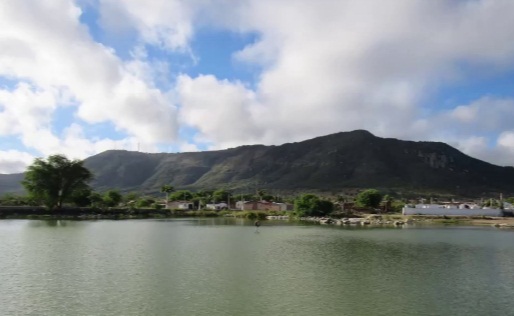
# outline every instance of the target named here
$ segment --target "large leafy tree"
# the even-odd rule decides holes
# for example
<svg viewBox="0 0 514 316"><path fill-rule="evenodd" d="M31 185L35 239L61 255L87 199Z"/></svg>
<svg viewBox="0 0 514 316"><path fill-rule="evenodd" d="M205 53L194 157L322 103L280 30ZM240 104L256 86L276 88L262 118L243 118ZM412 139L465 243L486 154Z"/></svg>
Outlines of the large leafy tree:
<svg viewBox="0 0 514 316"><path fill-rule="evenodd" d="M188 201L192 199L193 197L193 193L188 190L178 190L169 195L169 200L172 201L178 201L180 200L184 201Z"/></svg>
<svg viewBox="0 0 514 316"><path fill-rule="evenodd" d="M31 196L42 201L48 208L61 208L65 200L72 196L73 192L89 189L88 183L93 177L92 173L84 166L82 160L69 160L66 156L58 154L50 156L46 159L38 158L28 168L25 174L25 179L21 182Z"/></svg>
<svg viewBox="0 0 514 316"><path fill-rule="evenodd" d="M215 203L223 202L228 202L229 198L230 200L231 193L225 189L219 189L215 191L214 190L212 197Z"/></svg>
<svg viewBox="0 0 514 316"><path fill-rule="evenodd" d="M213 193L215 191L209 190L200 190L194 194L194 200L197 201L198 208L199 210L206 205L208 201L209 201L212 199Z"/></svg>
<svg viewBox="0 0 514 316"><path fill-rule="evenodd" d="M76 206L81 207L91 206L93 200L92 200L91 196L93 193L91 189L89 188L83 188L85 189L75 190L67 200Z"/></svg>
<svg viewBox="0 0 514 316"><path fill-rule="evenodd" d="M106 192L105 192L102 198L105 205L109 207L113 207L119 205L122 199L122 195L116 190L110 190Z"/></svg>
<svg viewBox="0 0 514 316"><path fill-rule="evenodd" d="M299 216L323 216L328 214L333 211L333 203L329 201L320 199L317 195L311 194L304 194L296 199L295 198L294 205L295 213Z"/></svg>
<svg viewBox="0 0 514 316"><path fill-rule="evenodd" d="M356 201L359 206L366 207L377 208L380 204L382 200L382 194L377 190L373 189L369 189L359 193L356 198Z"/></svg>

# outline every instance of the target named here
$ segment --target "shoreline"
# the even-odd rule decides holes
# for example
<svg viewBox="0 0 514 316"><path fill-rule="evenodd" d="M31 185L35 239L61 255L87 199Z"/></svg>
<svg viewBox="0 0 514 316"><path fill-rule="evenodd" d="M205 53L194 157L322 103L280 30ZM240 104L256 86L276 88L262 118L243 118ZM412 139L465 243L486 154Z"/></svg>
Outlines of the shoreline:
<svg viewBox="0 0 514 316"><path fill-rule="evenodd" d="M107 209L85 208L67 208L51 211L41 207L0 207L0 220L74 220L117 220L140 219L154 219L194 217L199 218L226 217L240 217L244 218L247 213L257 213L251 215L264 216L259 220L265 220L266 212L255 211L238 214L242 211L225 211L219 212L210 210L190 211L159 209L131 209L115 208ZM500 228L514 228L514 217L460 216L405 215L399 214L371 214L362 213L346 218L322 217L291 218L290 221L301 221L324 225L349 226L395 226L400 227L406 225L458 225L481 226L492 226Z"/></svg>
<svg viewBox="0 0 514 316"><path fill-rule="evenodd" d="M472 226L490 226L500 228L514 228L514 217L488 217L482 216L478 217L456 216L434 216L391 214L378 215L376 214L361 214L361 217L351 218L345 218L337 219L325 217L312 217L302 218L298 220L324 225L341 226L359 226L382 227L400 227L412 225L439 225Z"/></svg>

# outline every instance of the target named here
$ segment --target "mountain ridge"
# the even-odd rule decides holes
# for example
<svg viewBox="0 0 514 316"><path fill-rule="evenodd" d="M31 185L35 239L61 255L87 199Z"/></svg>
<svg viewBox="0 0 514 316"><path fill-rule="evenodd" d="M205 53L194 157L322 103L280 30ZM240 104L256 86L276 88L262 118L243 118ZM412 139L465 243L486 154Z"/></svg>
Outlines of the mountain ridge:
<svg viewBox="0 0 514 316"><path fill-rule="evenodd" d="M118 150L109 150L85 159L85 165L96 175L92 185L97 190L117 189L124 191L158 192L163 184L170 184L179 189L209 189L222 187L239 191L253 190L257 187L277 191L295 191L316 190L335 191L364 188L388 188L404 192L429 191L458 195L481 195L494 192L513 193L514 185L509 181L514 175L514 168L497 166L468 156L443 142L410 141L378 137L365 130L357 130L316 137L303 141L271 146L259 145L246 145L223 150L199 152L169 153L146 153ZM9 186L16 177L12 175L8 180L0 174L0 190Z"/></svg>

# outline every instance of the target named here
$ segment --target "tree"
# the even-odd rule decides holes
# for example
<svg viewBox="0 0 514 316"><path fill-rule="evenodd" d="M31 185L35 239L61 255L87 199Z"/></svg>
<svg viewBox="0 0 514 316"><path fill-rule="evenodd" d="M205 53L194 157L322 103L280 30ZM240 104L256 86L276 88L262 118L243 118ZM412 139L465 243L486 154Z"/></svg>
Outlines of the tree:
<svg viewBox="0 0 514 316"><path fill-rule="evenodd" d="M173 186L169 185L163 185L161 188L161 192L166 194L165 195L166 207L168 206L169 198L169 194L173 192L175 190Z"/></svg>
<svg viewBox="0 0 514 316"><path fill-rule="evenodd" d="M384 212L386 213L390 210L392 206L393 198L389 195L385 195L383 198L384 208Z"/></svg>
<svg viewBox="0 0 514 316"><path fill-rule="evenodd" d="M76 190L72 193L70 197L67 201L72 203L76 206L81 207L89 206L93 203L92 202L91 196L93 192L90 188L83 188L85 189Z"/></svg>
<svg viewBox="0 0 514 316"><path fill-rule="evenodd" d="M103 201L105 205L109 207L113 207L119 205L122 199L122 195L116 190L108 190L103 196Z"/></svg>
<svg viewBox="0 0 514 316"><path fill-rule="evenodd" d="M356 201L358 205L362 207L366 207L377 208L382 200L382 194L377 190L373 189L369 189L359 193L356 198Z"/></svg>
<svg viewBox="0 0 514 316"><path fill-rule="evenodd" d="M188 190L177 190L179 191L174 191L173 193L169 195L169 201L177 201L181 200L184 201L188 201L192 199L193 198L193 194Z"/></svg>
<svg viewBox="0 0 514 316"><path fill-rule="evenodd" d="M155 199L154 199L151 197L140 197L136 202L136 207L141 208L145 208L149 207L155 203Z"/></svg>
<svg viewBox="0 0 514 316"><path fill-rule="evenodd" d="M97 192L91 192L90 196L89 194L89 199L92 207L102 208L105 206L103 198L101 194Z"/></svg>
<svg viewBox="0 0 514 316"><path fill-rule="evenodd" d="M137 192L130 192L125 195L124 195L122 200L126 203L133 202L131 201L135 202L138 199L139 195Z"/></svg>
<svg viewBox="0 0 514 316"><path fill-rule="evenodd" d="M25 206L29 205L33 206L37 205L34 200L29 197L25 196L22 196L10 193L7 193L0 197L0 205L3 206Z"/></svg>
<svg viewBox="0 0 514 316"><path fill-rule="evenodd" d="M207 202L211 200L212 196L214 191L210 190L200 190L194 194L194 196L193 200L197 202L197 206L198 210L199 210L207 204Z"/></svg>
<svg viewBox="0 0 514 316"><path fill-rule="evenodd" d="M514 197L509 197L505 199L505 201L511 204L514 204Z"/></svg>
<svg viewBox="0 0 514 316"><path fill-rule="evenodd" d="M296 214L301 217L306 216L323 216L328 214L333 211L333 203L327 200L320 199L317 195L311 194L304 194L296 199L295 198L294 205L294 209Z"/></svg>
<svg viewBox="0 0 514 316"><path fill-rule="evenodd" d="M260 190L257 190L257 196L258 196L260 201L263 201L264 200L264 196L268 195L267 194L266 190L262 189L258 189Z"/></svg>
<svg viewBox="0 0 514 316"><path fill-rule="evenodd" d="M37 158L28 168L25 174L25 179L21 182L31 196L42 201L49 209L58 208L62 208L63 201L70 197L75 191L89 188L88 182L94 177L88 169L84 167L82 160L70 160L63 155L52 155L45 160L41 158Z"/></svg>
<svg viewBox="0 0 514 316"><path fill-rule="evenodd" d="M214 199L214 202L228 202L231 195L232 194L228 191L224 189L219 189L215 191L214 190L212 198Z"/></svg>

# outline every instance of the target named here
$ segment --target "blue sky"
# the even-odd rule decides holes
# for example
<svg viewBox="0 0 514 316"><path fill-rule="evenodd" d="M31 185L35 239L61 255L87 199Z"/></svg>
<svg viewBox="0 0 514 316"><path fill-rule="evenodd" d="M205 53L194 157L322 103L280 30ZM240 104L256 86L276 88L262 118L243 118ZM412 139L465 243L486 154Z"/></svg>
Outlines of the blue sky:
<svg viewBox="0 0 514 316"><path fill-rule="evenodd" d="M405 0L392 1L277 0L205 1L166 0L137 1L123 0L55 0L51 1L7 0L0 5L0 173L21 172L34 158L62 153L74 158L83 158L111 149L141 150L147 152L176 152L221 149L247 144L279 144L344 131L366 129L378 136L423 141L443 141L474 157L501 165L514 165L514 32L514 2L498 0L441 1Z"/></svg>

